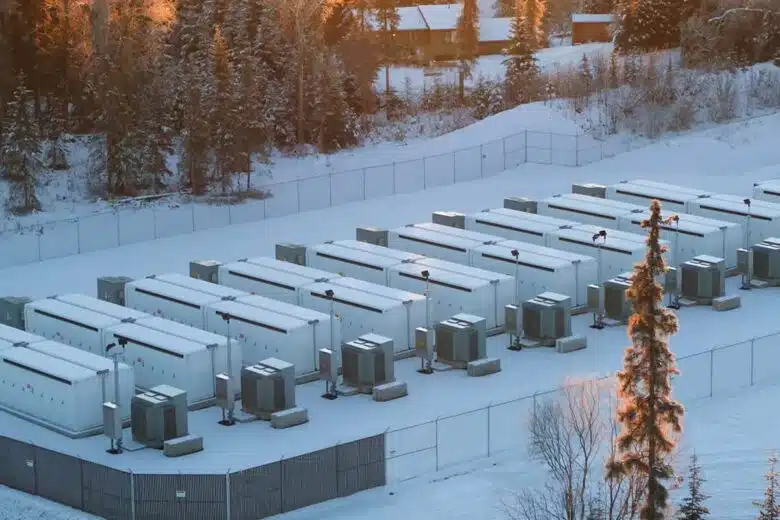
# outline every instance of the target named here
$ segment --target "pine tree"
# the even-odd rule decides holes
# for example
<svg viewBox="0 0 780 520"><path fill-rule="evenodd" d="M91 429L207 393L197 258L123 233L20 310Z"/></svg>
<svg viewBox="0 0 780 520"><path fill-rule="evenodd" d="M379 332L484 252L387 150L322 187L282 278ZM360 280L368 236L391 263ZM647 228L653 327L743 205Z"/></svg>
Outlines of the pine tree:
<svg viewBox="0 0 780 520"><path fill-rule="evenodd" d="M37 137L38 133L31 107L34 93L26 86L26 77L21 74L6 111L2 144L0 151L0 164L4 168L6 177L11 181L8 208L11 213L23 214L41 209L36 192L38 177L43 167L40 157L40 145Z"/></svg>
<svg viewBox="0 0 780 520"><path fill-rule="evenodd" d="M460 62L460 79L459 83L461 99L464 97L464 82L466 78L471 76L471 72L478 56L479 34L479 12L477 0L464 0L462 12L458 20L456 30L458 49L458 58Z"/></svg>
<svg viewBox="0 0 780 520"><path fill-rule="evenodd" d="M614 8L614 0L584 0L582 7L582 12L592 14L607 14L612 12Z"/></svg>
<svg viewBox="0 0 780 520"><path fill-rule="evenodd" d="M754 506L759 507L759 515L755 518L758 520L776 520L780 519L780 501L777 496L780 491L778 473L776 470L777 457L774 453L768 458L770 467L765 476L767 486L764 495L764 500L760 502L754 502Z"/></svg>
<svg viewBox="0 0 780 520"><path fill-rule="evenodd" d="M701 487L706 480L701 476L701 468L698 463L698 459L695 453L691 457L689 471L688 482L689 494L685 497L681 506L677 514L677 520L704 520L709 516L710 511L704 504L710 497L702 492Z"/></svg>
<svg viewBox="0 0 780 520"><path fill-rule="evenodd" d="M641 51L645 52L676 47L680 42L680 29L684 16L688 16L688 2L684 0L623 0L619 9L622 20L621 26L616 35L616 46L620 52Z"/></svg>
<svg viewBox="0 0 780 520"><path fill-rule="evenodd" d="M381 50L382 58L385 64L385 92L389 93L391 89L390 74L389 65L394 53L394 50L392 34L397 30L400 22L400 16L395 6L397 0L374 0L374 6L376 10L376 22L378 26L381 40Z"/></svg>
<svg viewBox="0 0 780 520"><path fill-rule="evenodd" d="M665 272L664 249L659 242L660 226L671 219L662 219L660 203L655 199L651 204L651 217L641 223L649 231L645 261L635 267L632 284L627 294L632 303L634 312L629 321L628 332L632 345L625 350L624 369L617 373L619 406L616 418L622 426L616 448L619 456L607 466L609 478L638 474L647 479L642 493L641 520L662 520L668 500L668 492L663 482L673 477L673 468L668 458L675 446L672 434L681 432L681 420L684 410L682 405L672 399L670 378L677 373L674 356L668 348L667 338L678 331L677 317L662 306L662 286L655 280Z"/></svg>
<svg viewBox="0 0 780 520"><path fill-rule="evenodd" d="M544 24L546 9L546 0L518 0L515 9L515 17L519 14L525 18L529 32L529 40L534 50L547 47Z"/></svg>
<svg viewBox="0 0 780 520"><path fill-rule="evenodd" d="M524 0L518 0L514 18L511 25L511 40L506 52L506 58L503 62L506 68L505 83L506 99L508 103L516 105L531 102L534 95L534 87L539 77L539 70L534 53L534 47L531 41L532 37L522 8Z"/></svg>
<svg viewBox="0 0 780 520"><path fill-rule="evenodd" d="M211 75L207 86L209 114L210 140L214 154L214 179L220 183L224 194L232 184L232 176L234 172L234 124L238 116L234 110L232 89L233 85L232 65L229 60L227 46L222 35L221 27L217 26L214 35L210 53Z"/></svg>

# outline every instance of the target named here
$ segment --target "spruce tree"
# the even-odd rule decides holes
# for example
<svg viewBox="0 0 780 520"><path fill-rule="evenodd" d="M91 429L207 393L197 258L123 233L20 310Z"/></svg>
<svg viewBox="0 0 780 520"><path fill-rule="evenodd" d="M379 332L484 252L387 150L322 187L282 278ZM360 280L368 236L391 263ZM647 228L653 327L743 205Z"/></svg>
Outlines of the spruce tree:
<svg viewBox="0 0 780 520"><path fill-rule="evenodd" d="M507 103L516 105L531 102L534 94L534 87L538 79L539 71L534 54L534 48L531 34L526 18L523 13L523 0L518 0L514 18L511 25L511 40L506 52L506 58L503 62L506 68L505 79L505 92Z"/></svg>
<svg viewBox="0 0 780 520"><path fill-rule="evenodd" d="M683 406L672 398L671 377L677 373L674 357L668 346L668 337L678 331L677 317L662 306L663 289L656 279L666 271L663 255L665 250L660 243L660 226L672 220L661 218L661 204L655 199L651 204L651 217L641 223L648 230L647 251L644 262L636 266L631 286L627 293L635 313L629 319L628 332L632 345L625 350L624 368L617 373L619 408L616 417L622 428L616 444L617 456L608 466L608 477L613 478L638 474L647 479L642 491L640 520L662 520L668 501L668 492L664 484L674 473L669 457L676 445L672 434L681 432L681 419L684 412Z"/></svg>
<svg viewBox="0 0 780 520"><path fill-rule="evenodd" d="M677 520L704 520L709 516L710 511L704 504L710 497L702 492L702 484L707 481L701 476L701 468L698 463L698 459L695 453L691 457L691 461L689 469L688 484L689 494L685 497L681 506L677 514Z"/></svg>
<svg viewBox="0 0 780 520"><path fill-rule="evenodd" d="M471 76L471 73L478 56L479 34L479 12L477 0L464 0L462 11L457 23L456 32L458 48L458 59L460 62L460 79L459 83L461 99L464 97L464 82L466 78Z"/></svg>
<svg viewBox="0 0 780 520"><path fill-rule="evenodd" d="M518 10L525 18L530 35L530 42L534 50L548 47L544 28L544 24L546 9L546 0L519 0L516 5L516 14Z"/></svg>
<svg viewBox="0 0 780 520"><path fill-rule="evenodd" d="M767 484L764 495L764 500L760 502L754 502L754 506L759 507L759 513L755 520L780 520L780 501L777 494L780 492L778 474L776 470L777 457L774 453L768 458L770 467L765 476Z"/></svg>
<svg viewBox="0 0 780 520"><path fill-rule="evenodd" d="M220 183L223 193L227 193L232 183L232 176L234 172L234 125L239 116L234 110L232 89L233 85L232 65L229 59L227 46L222 34L221 27L217 26L214 35L210 53L211 74L207 84L209 115L210 139L214 154L214 168L213 175L215 180Z"/></svg>
<svg viewBox="0 0 780 520"><path fill-rule="evenodd" d="M586 0L583 2L582 11L583 13L594 14L607 14L612 12L614 8L614 0Z"/></svg>
<svg viewBox="0 0 780 520"><path fill-rule="evenodd" d="M376 21L381 39L380 47L383 60L385 64L385 92L389 94L391 90L390 73L389 68L390 62L394 57L394 48L392 35L398 28L400 21L400 16L396 8L396 0L374 0L374 6L376 10Z"/></svg>
<svg viewBox="0 0 780 520"><path fill-rule="evenodd" d="M24 214L41 209L36 192L38 177L43 167L40 155L40 145L37 137L38 133L32 109L33 92L26 86L26 78L22 73L6 110L2 144L0 151L0 162L11 184L8 205L9 212L16 214Z"/></svg>

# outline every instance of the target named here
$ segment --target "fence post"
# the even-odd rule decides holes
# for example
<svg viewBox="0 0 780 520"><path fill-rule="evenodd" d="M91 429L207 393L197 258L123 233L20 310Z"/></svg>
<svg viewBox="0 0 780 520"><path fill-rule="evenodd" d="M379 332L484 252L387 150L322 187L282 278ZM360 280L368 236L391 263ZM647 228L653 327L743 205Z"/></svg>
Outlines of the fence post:
<svg viewBox="0 0 780 520"><path fill-rule="evenodd" d="M333 192L332 181L332 173L329 173L328 178L329 176L329 207L332 207L332 196Z"/></svg>
<svg viewBox="0 0 780 520"><path fill-rule="evenodd" d="M506 137L502 138L502 150L503 166L502 171L505 171L507 168L506 144Z"/></svg>
<svg viewBox="0 0 780 520"><path fill-rule="evenodd" d="M152 208L153 218L153 237L156 241L157 237L157 214L156 210L153 206Z"/></svg>
<svg viewBox="0 0 780 520"><path fill-rule="evenodd" d="M424 156L422 160L423 164L423 190L427 190L427 158L425 157Z"/></svg>
<svg viewBox="0 0 780 520"><path fill-rule="evenodd" d="M296 197L297 209L297 213L301 213L301 208L300 183L300 179L296 179Z"/></svg>
<svg viewBox="0 0 780 520"><path fill-rule="evenodd" d="M457 179L456 168L457 162L456 160L457 152L452 152L453 158L453 184L457 184Z"/></svg>
<svg viewBox="0 0 780 520"><path fill-rule="evenodd" d="M117 211L115 214L116 218L116 222L117 242L118 246L122 246L121 237L121 230L120 217L120 213Z"/></svg>
<svg viewBox="0 0 780 520"><path fill-rule="evenodd" d="M228 469L225 476L226 478L226 520L231 520L232 515L231 512L231 507L230 484L230 474Z"/></svg>
<svg viewBox="0 0 780 520"><path fill-rule="evenodd" d="M395 195L396 193L396 163L394 160L392 163L392 194Z"/></svg>
<svg viewBox="0 0 780 520"><path fill-rule="evenodd" d="M490 415L492 404L489 404L487 408L487 456L490 457L491 455L491 413Z"/></svg>
<svg viewBox="0 0 780 520"><path fill-rule="evenodd" d="M480 151L479 149L480 155L480 178L484 178L484 158L485 160L484 151L484 145L480 143Z"/></svg>
<svg viewBox="0 0 780 520"><path fill-rule="evenodd" d="M35 231L37 235L37 249L38 261L42 261L42 245L41 243L42 239L41 239L43 232L43 227L39 225Z"/></svg>
<svg viewBox="0 0 780 520"><path fill-rule="evenodd" d="M366 197L366 179L367 169L363 167L362 172L362 191L363 201L367 200Z"/></svg>
<svg viewBox="0 0 780 520"><path fill-rule="evenodd" d="M435 471L439 472L439 418L437 417L435 421Z"/></svg>
<svg viewBox="0 0 780 520"><path fill-rule="evenodd" d="M579 140L579 134L575 135L575 166L579 166L579 153L580 149Z"/></svg>
<svg viewBox="0 0 780 520"><path fill-rule="evenodd" d="M750 339L750 386L754 386L754 350L755 338Z"/></svg>
<svg viewBox="0 0 780 520"><path fill-rule="evenodd" d="M533 397L533 412L532 416L534 421L536 421L537 405L537 394L538 393L534 392Z"/></svg>
<svg viewBox="0 0 780 520"><path fill-rule="evenodd" d="M710 384L709 393L710 399L713 395L713 385L714 363L714 353L715 349L713 348L711 349L710 350Z"/></svg>
<svg viewBox="0 0 780 520"><path fill-rule="evenodd" d="M550 163L552 166L553 162L553 134L551 131L549 134L549 138L550 158Z"/></svg>
<svg viewBox="0 0 780 520"><path fill-rule="evenodd" d="M80 223L80 219L76 218L77 236L77 253L81 255L81 243L80 245L81 240Z"/></svg>
<svg viewBox="0 0 780 520"><path fill-rule="evenodd" d="M528 147L528 129L524 130L524 163L528 163L529 161L528 156L529 158Z"/></svg>
<svg viewBox="0 0 780 520"><path fill-rule="evenodd" d="M134 474L132 470L130 470L130 491L131 513L131 520L135 520L136 516L135 491L135 481Z"/></svg>
<svg viewBox="0 0 780 520"><path fill-rule="evenodd" d="M196 230L195 209L195 203L191 201L190 205L191 209L191 222L192 232L194 233Z"/></svg>

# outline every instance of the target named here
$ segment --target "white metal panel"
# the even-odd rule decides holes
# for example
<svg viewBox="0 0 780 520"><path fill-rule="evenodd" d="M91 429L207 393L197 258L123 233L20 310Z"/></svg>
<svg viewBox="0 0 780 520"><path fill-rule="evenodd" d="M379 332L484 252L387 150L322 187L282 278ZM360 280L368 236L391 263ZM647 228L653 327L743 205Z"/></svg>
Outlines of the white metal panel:
<svg viewBox="0 0 780 520"><path fill-rule="evenodd" d="M427 222L415 224L409 227L431 231L451 236L473 241L482 244L491 243L502 240L502 238L493 234L489 234L466 229L462 229L435 223Z"/></svg>
<svg viewBox="0 0 780 520"><path fill-rule="evenodd" d="M0 352L0 402L19 412L73 432L79 432L102 425L102 408L100 383L94 371L26 348L13 348Z"/></svg>
<svg viewBox="0 0 780 520"><path fill-rule="evenodd" d="M757 199L769 202L780 203L780 179L773 179L754 184L753 197Z"/></svg>
<svg viewBox="0 0 780 520"><path fill-rule="evenodd" d="M341 346L341 323L338 319L334 320L332 333L334 339L331 343L331 325L330 315L319 311L275 300L257 295L249 295L236 300L239 302L304 321L312 328L314 356L318 356L317 351L322 348L337 349ZM318 366L318 359L313 363Z"/></svg>
<svg viewBox="0 0 780 520"><path fill-rule="evenodd" d="M425 297L421 294L408 291L383 285L380 285L348 277L342 277L329 282L336 286L358 290L369 294L396 301L404 305L406 316L406 328L408 332L407 347L413 350L415 342L415 328L425 326Z"/></svg>
<svg viewBox="0 0 780 520"><path fill-rule="evenodd" d="M307 286L301 289L301 303L305 306L325 312L329 312L330 303L325 293L328 289L334 291L333 306L341 321L342 333L342 341L346 342L351 341L364 334L374 332L393 339L395 352L406 351L409 347L409 335L406 329L406 310L402 304L394 300L326 282L319 282Z"/></svg>
<svg viewBox="0 0 780 520"><path fill-rule="evenodd" d="M233 298L238 298L245 295L246 293L226 286L199 279L194 278L177 273L168 273L160 275L155 275L153 279L163 282L214 296L218 299Z"/></svg>
<svg viewBox="0 0 780 520"><path fill-rule="evenodd" d="M537 206L537 213L552 217L577 221L583 224L589 224L614 229L618 229L618 218L640 207L628 203L626 207L605 205L597 202L605 200L593 197L559 195L538 201Z"/></svg>
<svg viewBox="0 0 780 520"><path fill-rule="evenodd" d="M105 345L102 340L102 329L120 324L121 320L99 313L65 303L54 299L44 299L25 304L25 325L28 332L91 352L98 355L104 355L104 349Z"/></svg>
<svg viewBox="0 0 780 520"><path fill-rule="evenodd" d="M637 180L615 184L607 187L606 194L606 199L621 200L649 208L650 203L655 199L661 203L664 212L688 212L689 203L696 200L700 197L707 196L710 192L692 189L668 184L642 180Z"/></svg>
<svg viewBox="0 0 780 520"><path fill-rule="evenodd" d="M185 339L202 345L207 348L213 348L216 373L228 373L227 352L227 337L204 330L158 317L148 317L135 323L141 326ZM231 345L231 358L233 369L233 374L239 374L243 364L241 347Z"/></svg>
<svg viewBox="0 0 780 520"><path fill-rule="evenodd" d="M105 378L106 400L116 403L114 379L114 360L54 341L45 341L30 344L25 347L37 352L92 370L96 373L105 370L109 371ZM134 372L128 364L119 362L118 367L121 414L123 419L129 419L131 399L135 394ZM102 393L102 383L101 381L101 395Z"/></svg>
<svg viewBox="0 0 780 520"><path fill-rule="evenodd" d="M316 353L314 338L311 327L306 321L274 312L237 301L221 301L209 306L207 314L207 330L230 337L236 340L233 344L241 346L244 365L255 364L269 357L274 357L295 365L296 376L315 372L315 359ZM226 315L230 317L229 323L222 317Z"/></svg>
<svg viewBox="0 0 780 520"><path fill-rule="evenodd" d="M333 245L358 250L376 255L398 260L398 262L412 262L426 257L421 255L387 247L377 245L355 240L340 240L332 242Z"/></svg>
<svg viewBox="0 0 780 520"><path fill-rule="evenodd" d="M747 206L744 202L744 197L729 195L718 194L711 197L699 199L690 204L690 213L701 216L729 221L743 225L744 232L749 235L746 239L747 244L752 245L765 239L780 235L780 204L752 199L749 212ZM747 230L747 215L750 215L749 234Z"/></svg>
<svg viewBox="0 0 780 520"><path fill-rule="evenodd" d="M312 283L312 279L267 267L246 262L237 262L220 266L218 277L221 284L253 294L257 294L282 301L295 304L298 300L297 289L302 286Z"/></svg>
<svg viewBox="0 0 780 520"><path fill-rule="evenodd" d="M11 344L22 343L33 343L46 340L45 338L4 324L0 324L0 340Z"/></svg>
<svg viewBox="0 0 780 520"><path fill-rule="evenodd" d="M483 244L484 242L465 239L425 229L413 227L404 227L390 230L388 234L388 243L389 247L400 249L431 257L469 265L468 256L470 250Z"/></svg>
<svg viewBox="0 0 780 520"><path fill-rule="evenodd" d="M186 391L188 404L200 402L214 397L214 380L210 354L204 345L179 337L132 323L124 323L103 331L105 345L113 343L119 348L118 342L121 337L128 340L120 359L133 367L136 385L144 390L159 385L166 384Z"/></svg>
<svg viewBox="0 0 780 520"><path fill-rule="evenodd" d="M54 299L79 307L106 315L121 320L134 320L141 319L147 316L145 313L125 306L119 305L81 294L66 294L64 295L57 295Z"/></svg>
<svg viewBox="0 0 780 520"><path fill-rule="evenodd" d="M326 279L330 279L336 276L336 274L311 267L298 265L293 263L266 257L255 257L244 260L248 263L295 275L313 280Z"/></svg>
<svg viewBox="0 0 780 520"><path fill-rule="evenodd" d="M327 243L306 247L306 262L308 266L345 276L352 276L372 282L382 284L387 284L387 268L400 263L397 259L387 257L368 252Z"/></svg>
<svg viewBox="0 0 780 520"><path fill-rule="evenodd" d="M221 300L218 297L161 281L155 278L145 278L128 283L125 287L125 301L127 306L147 313L153 316L164 318L171 321L203 329L205 320L205 309L208 304Z"/></svg>
<svg viewBox="0 0 780 520"><path fill-rule="evenodd" d="M497 208L466 216L466 227L475 231L490 232L505 239L514 240L540 245L547 245L549 232L566 225L575 226L577 222L541 215L523 212L502 208Z"/></svg>

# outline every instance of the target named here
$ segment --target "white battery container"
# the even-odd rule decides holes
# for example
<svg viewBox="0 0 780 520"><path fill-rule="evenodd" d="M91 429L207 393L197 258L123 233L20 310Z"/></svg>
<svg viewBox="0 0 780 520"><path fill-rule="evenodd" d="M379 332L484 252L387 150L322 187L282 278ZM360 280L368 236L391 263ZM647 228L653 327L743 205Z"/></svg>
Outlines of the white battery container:
<svg viewBox="0 0 780 520"><path fill-rule="evenodd" d="M623 201L639 205L648 209L653 200L657 200L661 203L662 209L665 213L689 213L689 204L699 198L712 195L711 192L659 182L639 179L631 181L626 181L606 187L606 199Z"/></svg>
<svg viewBox="0 0 780 520"><path fill-rule="evenodd" d="M147 316L147 314L126 306L119 305L81 294L56 295L54 299L85 309L103 314L124 321L128 321L141 319Z"/></svg>
<svg viewBox="0 0 780 520"><path fill-rule="evenodd" d="M750 199L750 208L745 202L745 197L730 195L718 194L710 197L701 198L690 203L689 213L704 217L718 219L740 224L743 228L743 235L750 235L743 239L743 244L739 247L751 246L768 238L780 236L780 204L760 200ZM749 234L747 222L749 215L750 217Z"/></svg>
<svg viewBox="0 0 780 520"><path fill-rule="evenodd" d="M105 356L105 345L102 334L103 330L121 323L121 320L107 315L63 302L56 299L49 298L31 302L25 305L25 325L28 332L102 356Z"/></svg>
<svg viewBox="0 0 780 520"><path fill-rule="evenodd" d="M503 208L497 208L465 216L466 228L471 230L494 234L508 240L515 240L531 244L547 246L550 232L567 225L572 226L579 224L573 221Z"/></svg>
<svg viewBox="0 0 780 520"><path fill-rule="evenodd" d="M0 323L0 340L11 345L23 343L31 344L37 342L46 341L46 338L6 325Z"/></svg>
<svg viewBox="0 0 780 520"><path fill-rule="evenodd" d="M206 309L209 304L221 301L219 297L162 281L156 278L144 278L128 283L125 287L125 301L127 306L147 313L152 316L161 317L171 321L202 329L205 327L205 321Z"/></svg>
<svg viewBox="0 0 780 520"><path fill-rule="evenodd" d="M598 198L579 194L568 193L558 195L538 201L537 206L537 213L550 217L565 219L582 224L598 226L609 229L618 229L618 218L636 211L642 211L648 208L639 205L619 200Z"/></svg>

